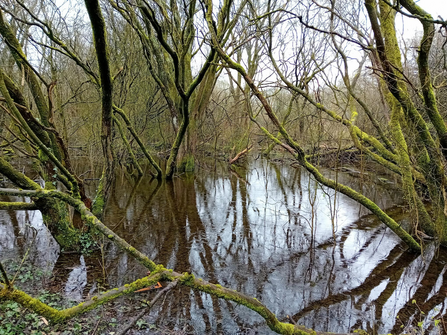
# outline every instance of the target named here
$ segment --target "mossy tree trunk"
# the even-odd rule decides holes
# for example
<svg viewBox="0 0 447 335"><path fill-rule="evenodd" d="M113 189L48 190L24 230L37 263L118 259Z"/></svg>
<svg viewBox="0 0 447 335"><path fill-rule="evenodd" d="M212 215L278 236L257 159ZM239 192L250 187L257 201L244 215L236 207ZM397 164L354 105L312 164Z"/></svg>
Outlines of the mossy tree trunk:
<svg viewBox="0 0 447 335"><path fill-rule="evenodd" d="M179 153L183 152L188 159L188 153L184 142L191 119L191 111L196 109L195 99L196 89L205 77L206 83L213 83L218 68L210 64L215 60L215 53L212 49L207 56L196 77L192 78L192 68L194 60L193 44L196 33L194 17L197 13L197 1L193 0L187 3L174 1L168 3L157 3L157 6L152 6L149 2L137 1L140 19L134 8L125 2L123 7L111 4L132 27L139 36L150 73L162 92L173 121L175 135L172 143L164 177L171 180L176 172ZM199 99L197 103L201 106L196 110L203 110L210 95L209 87L202 86L198 95ZM193 169L190 157L189 169ZM194 113L193 120L193 126L196 119ZM187 16L183 19L179 19L183 16Z"/></svg>
<svg viewBox="0 0 447 335"><path fill-rule="evenodd" d="M443 152L444 157L447 158L447 126L439 111L438 105L430 73L429 62L430 52L435 33L435 27L433 17L411 0L404 0L399 3L412 14L416 16L422 25L423 29L423 35L420 41L420 45L418 51L418 56L417 60L418 66L418 72L424 100L424 109L437 133Z"/></svg>
<svg viewBox="0 0 447 335"><path fill-rule="evenodd" d="M104 167L102 176L93 205L94 214L101 217L110 194L115 176L115 159L113 149L112 124L113 117L112 113L113 103L113 84L110 71L109 54L105 21L102 15L101 9L97 0L86 0L85 3L92 27L93 37L100 76L102 111L101 143L104 160Z"/></svg>
<svg viewBox="0 0 447 335"><path fill-rule="evenodd" d="M41 211L44 222L52 235L63 250L79 250L80 247L79 242L80 232L73 226L66 203L54 198L41 198L34 201L35 207ZM0 173L6 177L17 186L25 190L41 191L42 189L39 185L17 170L8 162L4 158L0 156ZM19 208L11 208L14 209L21 209Z"/></svg>
<svg viewBox="0 0 447 335"><path fill-rule="evenodd" d="M19 70L23 75L30 92L30 101L25 96L24 89L15 83L13 79L0 69L0 88L10 116L17 130L17 136L23 140L25 149L29 155L37 155L33 165L45 182L45 189L56 189L57 183L61 182L75 197L79 197L88 205L90 200L86 196L84 186L82 182L73 171L66 144L56 129L53 118L52 93L55 83L47 83L44 79L28 61L26 55L23 50L11 27L5 19L2 11L0 11L0 33ZM36 207L42 211L44 222L63 249L79 249L79 232L73 227L68 209L65 204L54 199L37 202ZM11 181L20 187L29 188L41 187L35 183L23 182L25 177L23 176L11 166L4 165L8 163L3 159L1 173L8 177ZM37 110L37 118L29 106L33 105L32 100ZM46 88L46 96L42 90L42 86Z"/></svg>
<svg viewBox="0 0 447 335"><path fill-rule="evenodd" d="M253 80L241 64L236 63L224 50L219 40L218 35L217 25L214 21L212 12L213 10L212 2L209 0L207 3L206 19L208 24L209 31L212 37L213 48L217 51L226 65L240 73L242 77L250 88L252 92L263 106L265 112L270 120L277 129L288 145L283 145L281 141L274 136L265 128L258 124L258 125L270 139L290 150L295 159L314 176L317 181L345 195L361 204L370 210L398 236L413 250L418 251L422 250L418 242L391 218L384 212L372 201L360 193L347 186L325 177L321 174L317 168L307 161L303 148L295 141L291 137L279 120L268 101L255 84ZM318 103L316 107L322 107ZM257 120L251 119L255 122Z"/></svg>
<svg viewBox="0 0 447 335"><path fill-rule="evenodd" d="M389 91L387 99L392 111L396 114L391 121L393 131L401 159L404 185L407 192L407 200L419 214L421 226L432 235L435 231L442 242L446 244L447 236L446 205L445 192L447 177L444 168L445 160L434 136L429 130L431 126L426 122L410 97L410 93L402 75L403 69L401 62L401 55L394 26L394 19L396 12L387 4L382 1L378 2L379 12L375 0L366 0L365 4L371 24L375 39L378 56L383 72L382 77ZM419 57L419 73L424 94L424 105L432 124L437 131L438 140L442 146L445 124L439 120L439 115L431 86L428 65L424 60ZM431 217L426 213L419 195L414 188L409 170L409 160L406 156L408 152L416 152L415 161L419 163L417 167L423 174L433 207ZM422 41L422 54L430 48L426 43L431 43L429 27L424 27L424 35ZM412 129L415 129L416 142L411 148L402 134L398 134L400 128L409 135L413 135ZM404 5L416 13L417 9L412 1L408 1ZM402 127L402 120L408 129Z"/></svg>

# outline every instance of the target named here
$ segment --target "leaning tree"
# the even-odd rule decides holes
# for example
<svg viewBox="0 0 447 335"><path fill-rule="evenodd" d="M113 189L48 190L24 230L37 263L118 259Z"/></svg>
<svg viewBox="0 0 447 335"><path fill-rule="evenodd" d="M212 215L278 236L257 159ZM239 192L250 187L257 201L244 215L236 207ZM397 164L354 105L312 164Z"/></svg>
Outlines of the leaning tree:
<svg viewBox="0 0 447 335"><path fill-rule="evenodd" d="M300 165L311 173L318 182L353 199L371 211L414 251L422 250L416 231L423 230L445 244L446 234L445 165L447 141L447 129L438 102L430 71L431 48L437 23L445 30L447 22L434 19L411 0L402 0L392 3L382 0L366 0L363 6L350 6L343 2L332 1L320 3L313 0L296 3L267 0L256 6L254 2L225 0L217 6L212 0L175 1L141 0L111 1L103 3L110 13L118 14L139 38L148 71L162 94L171 117L175 134L164 174L168 179L173 177L177 158L190 125L191 113L198 116L204 110L219 72L222 68L233 74L244 95L248 116L271 141L289 151ZM66 310L56 310L18 289L1 264L0 298L15 301L55 322L61 322L92 309L117 297L165 280L181 285L247 306L263 317L271 329L281 334L305 334L314 332L299 326L282 322L258 300L219 285L206 282L188 273L181 274L157 264L116 234L100 221L114 177L116 167L115 128L120 135L131 159L138 166L122 122L150 163L155 177L161 178L163 173L116 97L114 82L123 72L112 60L107 26L99 0L85 0L85 8L91 24L93 48L66 41L65 31L52 21L44 2L26 3L16 0L1 5L0 21L1 51L4 61L0 70L0 84L2 116L2 149L26 157L43 180L43 184L38 184L11 164L5 155L0 156L0 172L17 187L0 189L2 195L31 197L32 203L0 202L1 209L40 209L51 233L64 248L76 248L82 229L94 228L149 270L148 276L126 285L98 295L83 303ZM336 125L345 128L354 146L365 155L399 176L414 225L407 231L362 193L325 176L312 161L306 147L305 138L294 138L288 128L288 116L280 119L268 93L252 77L260 72L259 59L252 57L251 67L242 65L246 54L234 38L234 31L243 31L242 26L250 26L250 35L245 37L263 57L262 61L277 78L276 88L288 91L292 108L295 101L302 101ZM54 94L58 64L62 59L70 61L100 98L99 111L103 173L92 208L81 180L75 173L71 163L67 142L55 121ZM424 31L418 49L417 66L418 82L410 81L401 59L401 51L396 37L395 18L399 12L421 22ZM310 50L290 48L286 53L277 52L276 36L292 29L301 33L303 44L311 33L317 41ZM370 70L384 103L386 118L380 118L360 92L361 82L367 74ZM85 225L80 230L74 227L68 213L68 205L75 209ZM40 65L35 61L35 52L27 54L24 41L38 47L41 52ZM350 59L355 46L360 64L352 75ZM336 104L320 98L322 91L335 98ZM262 107L264 114L253 113L253 103ZM358 122L360 114L368 123L368 131ZM341 80L333 82L328 74L335 71ZM200 66L193 68L193 57L199 58ZM430 209L424 205L427 199L432 203ZM85 84L78 80L76 91ZM330 43L330 50L320 46ZM322 51L331 57L322 57Z"/></svg>
<svg viewBox="0 0 447 335"><path fill-rule="evenodd" d="M277 115L271 102L243 65L235 61L222 38L215 21L212 1L206 1L206 16L213 46L220 56L223 64L240 74L263 107L270 124L266 124L258 117L251 115L252 119L270 140L285 148L320 183L355 200L373 213L415 251L422 250L417 232L422 230L437 238L441 244L446 244L447 212L446 207L445 134L446 124L439 109L428 63L432 42L436 31L435 24L441 24L441 31L446 29L446 22L434 19L412 1L400 1L393 4L383 1L367 0L363 7L347 5L341 2L320 3L316 1L305 1L295 5L288 2L268 1L252 19L255 23L268 16L268 25L260 26L259 33L265 41L265 46L271 65L280 81L279 85L285 85L291 93L300 96L333 121L346 127L353 145L365 155L400 177L403 187L405 200L414 220L408 232L373 202L360 192L327 177L322 174L306 152L306 140L297 141ZM295 69L289 69L290 60L299 53L275 53L275 37L297 25L305 31L317 32L331 43L337 66L331 70L338 72L342 82L328 82L326 74L310 76L303 87L290 79ZM417 58L419 82L410 82L401 63L401 51L396 37L395 18L398 12L421 22L424 32L419 45ZM381 113L389 113L389 122L380 124L370 105L365 102L356 86L363 67L368 59L369 68L375 69L372 75L377 76L378 89L383 96L387 109ZM317 80L326 80L327 86L337 93L332 97L337 101L336 106L320 99L321 86ZM359 113L364 113L370 121L373 132L367 132L358 126L357 121ZM353 48L360 49L360 59L356 74L352 75L350 70ZM428 197L432 206L430 210L425 207L424 202ZM277 130L279 135L273 134L272 127ZM318 53L311 56L316 60ZM343 95L344 101L337 99Z"/></svg>

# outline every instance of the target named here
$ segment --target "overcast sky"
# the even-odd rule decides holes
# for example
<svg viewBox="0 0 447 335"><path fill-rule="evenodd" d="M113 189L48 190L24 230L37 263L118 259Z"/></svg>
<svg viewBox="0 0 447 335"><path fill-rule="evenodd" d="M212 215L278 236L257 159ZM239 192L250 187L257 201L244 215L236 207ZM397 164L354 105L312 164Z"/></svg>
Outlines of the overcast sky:
<svg viewBox="0 0 447 335"><path fill-rule="evenodd" d="M430 13L434 19L438 19L439 14L444 20L447 20L447 0L420 0L415 2L426 11ZM400 29L404 28L404 34L405 38L412 38L418 31L422 32L422 26L418 20L405 17L399 16L396 21L397 27Z"/></svg>

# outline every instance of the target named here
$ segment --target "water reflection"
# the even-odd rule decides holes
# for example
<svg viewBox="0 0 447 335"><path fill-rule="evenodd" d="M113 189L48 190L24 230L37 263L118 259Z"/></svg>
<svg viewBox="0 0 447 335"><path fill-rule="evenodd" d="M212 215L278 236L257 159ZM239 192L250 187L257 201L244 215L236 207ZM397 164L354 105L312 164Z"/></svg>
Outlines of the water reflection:
<svg viewBox="0 0 447 335"><path fill-rule="evenodd" d="M373 333L398 333L423 320L426 330L434 329L434 322L429 318L440 319L445 313L446 288L444 284L446 256L444 250L436 253L429 248L420 257L408 252L398 239L363 208L348 198L320 186L304 171L291 167L287 164L275 164L259 160L251 163L247 168L223 173L202 171L194 176L184 175L171 182L161 182L144 179L136 181L125 175L119 177L104 220L110 227L136 247L157 261L180 272L187 271L212 282L216 282L260 299L280 317L291 316L296 322L321 331L346 332L361 328ZM196 333L221 333L234 334L252 329L262 333L270 333L259 316L243 307L186 289L179 289L152 315L161 323L169 322L170 326L191 323ZM96 259L86 259L87 285L82 290L85 297L100 275L106 274L110 286L118 286L145 275L147 271L111 244L104 244L105 258L103 263ZM396 218L402 219L406 216L398 206L401 194L392 183L371 183L365 178L339 171L338 180L362 191ZM11 251L20 250L18 222L22 222L24 214L8 213L8 217L2 220L0 246ZM62 278L66 281L69 275L67 270ZM336 172L324 171L334 177Z"/></svg>
<svg viewBox="0 0 447 335"><path fill-rule="evenodd" d="M29 249L28 261L41 269L46 273L51 273L52 269L58 258L60 253L58 244L52 237L42 220L42 214L38 211L10 211L0 210L0 260L4 261L13 260L20 260L26 253ZM29 200L21 198L1 196L0 201L29 201Z"/></svg>
<svg viewBox="0 0 447 335"><path fill-rule="evenodd" d="M72 269L69 275L65 285L65 295L71 300L78 301L78 302L82 301L83 297L83 292L85 287L87 283L87 270L85 260L83 256L81 256L80 260L80 265Z"/></svg>

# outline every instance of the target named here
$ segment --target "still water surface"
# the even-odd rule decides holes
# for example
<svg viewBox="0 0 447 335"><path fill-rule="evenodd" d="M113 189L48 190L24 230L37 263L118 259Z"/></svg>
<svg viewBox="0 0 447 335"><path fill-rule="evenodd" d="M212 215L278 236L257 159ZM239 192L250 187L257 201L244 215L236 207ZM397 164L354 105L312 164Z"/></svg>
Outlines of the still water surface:
<svg viewBox="0 0 447 335"><path fill-rule="evenodd" d="M288 315L296 322L319 331L348 332L361 328L373 333L398 333L419 325L434 332L442 330L443 321L436 326L445 313L446 292L446 251L442 249L435 253L429 245L421 257L407 252L406 248L394 234L354 201L318 185L307 172L283 162L273 163L262 160L256 160L235 171L202 170L195 175L184 175L169 183L146 179L137 180L124 176L119 176L104 219L109 227L151 258L179 272L187 271L214 283L218 283L257 298L284 321ZM100 285L119 286L145 275L147 271L111 244L104 244L104 257L82 257L62 254L42 223L39 212L12 212L0 211L0 252L3 258L19 258L25 251L25 243L33 233L29 226L35 227L37 234L29 262L45 269L61 282L61 291L71 299L79 300L94 292ZM186 327L197 334L271 333L259 316L246 308L183 288L168 297L162 306L153 310L149 319L179 329ZM335 173L328 170L324 173L362 191L405 225L405 214L399 206L401 195L397 185L392 181L373 175L360 176L344 172ZM67 258L76 262L67 266ZM117 312L117 318L129 316Z"/></svg>

